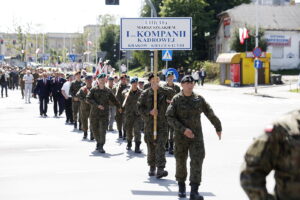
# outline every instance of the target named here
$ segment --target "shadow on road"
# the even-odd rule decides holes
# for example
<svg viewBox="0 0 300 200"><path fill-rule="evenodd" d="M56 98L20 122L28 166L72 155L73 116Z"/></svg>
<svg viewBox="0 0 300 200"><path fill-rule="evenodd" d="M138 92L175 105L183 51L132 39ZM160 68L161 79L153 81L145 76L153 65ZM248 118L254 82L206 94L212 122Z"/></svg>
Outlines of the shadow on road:
<svg viewBox="0 0 300 200"><path fill-rule="evenodd" d="M98 157L109 158L122 155L125 153L119 153L115 154L105 153L104 154L100 153L99 152L95 150L96 151L91 152L91 155L90 156Z"/></svg>
<svg viewBox="0 0 300 200"><path fill-rule="evenodd" d="M141 153L135 153L134 151L130 150L131 151L127 151L127 161L132 159L135 158L144 158L146 156L143 152Z"/></svg>

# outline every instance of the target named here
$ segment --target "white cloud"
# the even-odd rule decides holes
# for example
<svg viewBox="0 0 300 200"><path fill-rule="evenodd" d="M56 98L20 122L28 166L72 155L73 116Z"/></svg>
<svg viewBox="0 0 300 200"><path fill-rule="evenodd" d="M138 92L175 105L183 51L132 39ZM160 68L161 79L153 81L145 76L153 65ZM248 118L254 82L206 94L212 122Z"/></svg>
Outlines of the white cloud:
<svg viewBox="0 0 300 200"><path fill-rule="evenodd" d="M83 26L87 24L95 24L98 15L110 14L122 17L138 17L140 12L141 6L143 0L120 0L120 6L106 6L103 0L41 0L6 0L1 2L0 17L0 32L13 31L13 23L24 25L30 23L35 30L32 31L55 32L75 32L82 31ZM37 24L41 24L41 26L36 26Z"/></svg>

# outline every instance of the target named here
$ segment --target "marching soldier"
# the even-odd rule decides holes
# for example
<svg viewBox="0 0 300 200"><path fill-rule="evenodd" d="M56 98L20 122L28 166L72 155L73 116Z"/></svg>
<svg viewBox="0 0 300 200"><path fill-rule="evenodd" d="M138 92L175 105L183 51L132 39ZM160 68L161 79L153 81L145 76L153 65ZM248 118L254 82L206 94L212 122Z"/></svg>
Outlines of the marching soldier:
<svg viewBox="0 0 300 200"><path fill-rule="evenodd" d="M140 147L141 141L141 125L140 121L142 120L140 114L138 113L137 106L137 102L142 92L137 86L138 78L132 78L130 81L131 85L131 89L125 89L122 93L124 97L124 101L122 107L123 110L125 110L124 115L125 119L125 126L127 141L127 150L131 150L133 134L134 134L135 144L135 153L141 153Z"/></svg>
<svg viewBox="0 0 300 200"><path fill-rule="evenodd" d="M202 165L205 154L203 136L200 116L202 112L206 115L215 128L220 140L221 138L221 133L222 129L220 121L203 97L194 93L193 90L195 83L191 75L187 75L181 79L181 85L183 89L181 92L173 97L172 101L167 110L166 115L168 119L168 123L175 129L175 135L174 139L175 143L176 175L176 180L178 181L179 189L178 197L186 197L186 191L185 184L187 173L186 163L189 153L191 161L190 168L190 183L191 187L190 200L203 200L203 197L198 193L198 189L201 182L202 172Z"/></svg>
<svg viewBox="0 0 300 200"><path fill-rule="evenodd" d="M80 103L80 118L82 126L82 131L83 129L84 133L83 139L87 139L88 125L89 118L90 114L91 106L88 102L87 104L86 98L87 94L88 94L92 87L92 76L86 76L85 79L86 86L81 87L77 94L78 99L79 97ZM93 133L92 135L92 131L90 131L90 140L94 140Z"/></svg>
<svg viewBox="0 0 300 200"><path fill-rule="evenodd" d="M144 138L147 145L148 152L147 159L148 164L150 167L149 176L155 176L155 171L158 179L167 176L168 172L164 170L166 164L165 151L165 145L167 141L168 137L167 128L167 120L165 114L168 104L170 101L172 95L169 88L163 88L159 86L159 80L158 76L156 81L154 78L154 75L152 72L149 76L149 80L151 84L151 87L143 91L138 101L138 110L142 116L145 124L144 131ZM157 114L157 137L154 141L153 126L153 116ZM153 105L154 89L157 89L157 104L158 109L154 111ZM157 173L156 171L157 167Z"/></svg>
<svg viewBox="0 0 300 200"><path fill-rule="evenodd" d="M268 127L265 130L263 134L255 140L246 153L245 158L245 162L240 177L241 184L250 200L293 200L300 199L300 122L300 110L296 110L285 115ZM266 188L266 177L273 169L275 172L275 179L276 183L274 195L269 194Z"/></svg>
<svg viewBox="0 0 300 200"><path fill-rule="evenodd" d="M75 80L71 83L70 90L70 94L72 97L72 106L73 116L74 124L74 128L77 129L77 123L79 120L79 130L81 130L81 123L78 117L79 112L80 108L80 102L78 97L76 97L76 95L79 90L84 84L81 79L81 73L82 72L78 71L73 75L75 76Z"/></svg>
<svg viewBox="0 0 300 200"><path fill-rule="evenodd" d="M91 124L92 132L97 142L96 150L97 150L101 153L105 153L105 151L103 147L105 143L106 137L106 131L108 126L109 108L109 101L111 101L118 109L119 107L119 112L121 112L120 105L116 98L111 91L111 90L106 87L105 86L106 78L106 74L102 74L97 75L98 81L98 86L93 87L88 94L86 98L88 103L92 104L91 113L90 112L91 118Z"/></svg>
<svg viewBox="0 0 300 200"><path fill-rule="evenodd" d="M127 76L126 74L122 74L120 78L120 81L119 85L116 86L116 92L115 94L116 98L121 105L122 105L124 99L123 98L122 91L128 88L129 88L127 84ZM119 134L119 138L122 138L122 136L124 141L126 138L126 133L124 125L124 118L123 113L117 112L116 115L116 119L117 127ZM122 132L123 129L123 134Z"/></svg>
<svg viewBox="0 0 300 200"><path fill-rule="evenodd" d="M167 83L166 83L162 86L165 87L172 89L174 91L174 95L180 92L180 87L174 83L174 73L171 71L170 70L167 74ZM173 149L174 145L173 141L174 129L172 126L168 126L168 130L169 138L166 146L166 150L170 153L168 154L173 154Z"/></svg>

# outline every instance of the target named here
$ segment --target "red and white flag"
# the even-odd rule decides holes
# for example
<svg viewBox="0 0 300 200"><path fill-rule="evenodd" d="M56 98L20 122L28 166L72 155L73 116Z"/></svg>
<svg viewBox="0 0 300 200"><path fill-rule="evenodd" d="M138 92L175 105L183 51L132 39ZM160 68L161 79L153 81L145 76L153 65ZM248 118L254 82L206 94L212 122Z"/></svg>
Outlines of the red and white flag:
<svg viewBox="0 0 300 200"><path fill-rule="evenodd" d="M87 45L91 46L93 44L92 41L87 41Z"/></svg>
<svg viewBox="0 0 300 200"><path fill-rule="evenodd" d="M248 39L249 37L249 33L248 35L249 31L248 32L247 28L243 27L245 28L239 28L239 36L240 44L244 44L245 39Z"/></svg>

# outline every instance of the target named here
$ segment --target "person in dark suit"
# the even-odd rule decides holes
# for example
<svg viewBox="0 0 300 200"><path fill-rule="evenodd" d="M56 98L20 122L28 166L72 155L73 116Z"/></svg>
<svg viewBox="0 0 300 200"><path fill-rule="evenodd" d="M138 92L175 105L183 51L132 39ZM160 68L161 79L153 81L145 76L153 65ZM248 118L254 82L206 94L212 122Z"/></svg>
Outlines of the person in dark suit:
<svg viewBox="0 0 300 200"><path fill-rule="evenodd" d="M38 81L36 87L34 91L34 95L38 94L40 103L40 115L43 116L47 117L47 105L49 101L49 96L51 92L50 81L48 78L47 73L44 72L42 78L39 80Z"/></svg>
<svg viewBox="0 0 300 200"><path fill-rule="evenodd" d="M63 85L66 81L65 79L59 77L59 73L57 71L52 79L50 83L51 83L51 91L53 99L53 107L55 116L56 118L58 113L60 117L64 110L64 98L61 92L61 89Z"/></svg>

